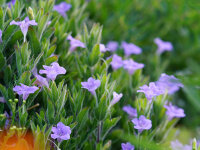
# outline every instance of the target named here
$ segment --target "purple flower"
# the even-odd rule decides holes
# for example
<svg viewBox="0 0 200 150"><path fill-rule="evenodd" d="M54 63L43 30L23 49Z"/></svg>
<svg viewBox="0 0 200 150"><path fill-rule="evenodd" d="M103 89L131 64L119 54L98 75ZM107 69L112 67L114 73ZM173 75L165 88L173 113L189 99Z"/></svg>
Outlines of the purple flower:
<svg viewBox="0 0 200 150"><path fill-rule="evenodd" d="M46 70L40 70L39 73L42 74L46 74L48 79L55 80L57 76L57 75L61 74L65 74L66 72L65 68L64 67L60 67L60 66L57 62L53 62L51 65L51 66L42 65L44 66L42 67Z"/></svg>
<svg viewBox="0 0 200 150"><path fill-rule="evenodd" d="M88 82L81 82L82 88L85 88L86 89L94 95L95 95L95 90L99 87L101 83L100 80L95 80L95 79L91 77L86 81Z"/></svg>
<svg viewBox="0 0 200 150"><path fill-rule="evenodd" d="M52 127L52 130L53 134L51 134L51 138L56 139L59 141L57 142L62 142L64 140L69 140L70 138L71 130L69 126L65 126L62 122L59 122L57 125L57 127Z"/></svg>
<svg viewBox="0 0 200 150"><path fill-rule="evenodd" d="M146 117L142 115L138 118L140 119L136 118L135 117L132 121L133 125L134 123L134 127L136 130L137 128L140 133L144 130L148 130L151 129L152 125L152 121L148 119L146 119Z"/></svg>
<svg viewBox="0 0 200 150"><path fill-rule="evenodd" d="M24 36L24 41L25 43L27 33L28 31L28 27L31 25L35 26L38 24L34 21L36 20L29 20L29 18L27 17L22 21L17 22L13 20L14 21L10 22L10 25L16 25L20 26L20 28Z"/></svg>
<svg viewBox="0 0 200 150"><path fill-rule="evenodd" d="M26 100L28 98L29 94L35 93L35 90L36 92L39 88L35 86L28 86L21 83L19 84L22 86L15 86L13 89L13 91L17 93L19 95L23 95L23 100Z"/></svg>
<svg viewBox="0 0 200 150"><path fill-rule="evenodd" d="M124 52L126 56L130 56L132 54L136 54L137 55L142 53L142 49L139 47L131 43L127 43L124 41L123 41L121 46L124 50Z"/></svg>
<svg viewBox="0 0 200 150"><path fill-rule="evenodd" d="M85 44L82 42L74 38L70 35L67 37L67 40L70 40L70 51L73 52L77 47L86 48Z"/></svg>
<svg viewBox="0 0 200 150"><path fill-rule="evenodd" d="M141 89L136 91L139 92L143 92L145 95L147 99L147 100L151 101L153 98L154 97L158 96L165 93L164 92L164 91L159 88L161 87L155 86L157 85L153 82L150 82L149 85L150 86L144 85L139 88Z"/></svg>
<svg viewBox="0 0 200 150"><path fill-rule="evenodd" d="M0 28L0 43L2 43L2 30Z"/></svg>
<svg viewBox="0 0 200 150"><path fill-rule="evenodd" d="M5 99L3 98L5 97L0 97L0 103L6 103Z"/></svg>
<svg viewBox="0 0 200 150"><path fill-rule="evenodd" d="M134 146L132 145L128 142L127 143L123 143L121 144L122 150L134 150Z"/></svg>
<svg viewBox="0 0 200 150"><path fill-rule="evenodd" d="M114 54L112 58L111 67L112 65L113 70L116 70L122 67L123 65L123 61L121 57L115 54Z"/></svg>
<svg viewBox="0 0 200 150"><path fill-rule="evenodd" d="M163 106L167 109L166 113L168 117L168 120L172 120L174 118L180 118L185 117L185 114L183 109L181 108L177 108L179 107L172 105L170 102L169 105L165 105Z"/></svg>
<svg viewBox="0 0 200 150"><path fill-rule="evenodd" d="M110 106L113 106L115 104L122 98L123 94L121 93L119 94L115 92L113 92L113 98L111 102L110 101Z"/></svg>
<svg viewBox="0 0 200 150"><path fill-rule="evenodd" d="M123 111L124 111L132 118L137 117L137 110L132 107L129 105L123 107Z"/></svg>
<svg viewBox="0 0 200 150"><path fill-rule="evenodd" d="M136 70L141 69L144 67L144 64L138 63L132 60L133 59L127 59L129 60L125 60L124 59L123 64L124 69L128 71L131 76Z"/></svg>
<svg viewBox="0 0 200 150"><path fill-rule="evenodd" d="M109 49L104 46L106 45L102 44L99 44L100 52L105 53L107 51L109 51Z"/></svg>
<svg viewBox="0 0 200 150"><path fill-rule="evenodd" d="M9 118L10 118L9 114L5 111L5 113L4 114L7 119L6 118L5 125L5 129L8 129L10 124ZM12 117L12 112L11 115Z"/></svg>
<svg viewBox="0 0 200 150"><path fill-rule="evenodd" d="M159 79L156 83L157 87L158 86L163 90L168 92L168 94L173 94L177 91L178 91L180 87L184 87L183 86L182 82L181 84L179 80L172 75L170 75L170 76L164 73L162 74L161 75Z"/></svg>
<svg viewBox="0 0 200 150"><path fill-rule="evenodd" d="M58 11L56 12L60 13L60 16L61 14L64 18L68 15L66 15L67 10L68 12L72 6L71 4L67 4L66 2L61 2L60 4L56 5L55 4L53 10Z"/></svg>
<svg viewBox="0 0 200 150"><path fill-rule="evenodd" d="M190 145L184 145L177 140L176 141L172 141L171 144L171 146L172 150L192 150L192 146Z"/></svg>
<svg viewBox="0 0 200 150"><path fill-rule="evenodd" d="M48 21L47 24L48 27L52 22L53 21Z"/></svg>
<svg viewBox="0 0 200 150"><path fill-rule="evenodd" d="M45 87L49 87L48 80L45 78L37 74L36 76L35 74L36 79L35 84L36 84L40 87L47 86Z"/></svg>
<svg viewBox="0 0 200 150"><path fill-rule="evenodd" d="M155 45L156 43L158 47L157 52L159 54L163 53L165 51L172 51L173 49L173 45L169 42L162 41L160 38L155 38L154 41Z"/></svg>
<svg viewBox="0 0 200 150"><path fill-rule="evenodd" d="M12 5L15 5L16 0L12 0L6 4L9 6L7 7L11 8Z"/></svg>
<svg viewBox="0 0 200 150"><path fill-rule="evenodd" d="M116 51L118 48L118 43L114 41L111 41L107 43L106 47L112 52Z"/></svg>

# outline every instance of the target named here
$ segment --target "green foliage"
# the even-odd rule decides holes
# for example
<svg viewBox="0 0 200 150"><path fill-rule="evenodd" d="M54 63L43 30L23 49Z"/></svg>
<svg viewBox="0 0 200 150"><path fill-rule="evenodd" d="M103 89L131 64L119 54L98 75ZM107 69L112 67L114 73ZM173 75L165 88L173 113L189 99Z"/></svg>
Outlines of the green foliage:
<svg viewBox="0 0 200 150"><path fill-rule="evenodd" d="M189 2L185 6L186 0L165 1L147 0L142 1L134 0L112 0L108 1L104 0L91 0L89 3L84 0L65 0L73 6L67 13L67 18L62 17L58 12L53 10L53 6L60 3L62 0L34 0L30 1L22 0L16 0L16 3L9 8L5 1L0 1L0 28L2 31L2 43L0 43L0 98L2 97L5 102L0 104L0 129L5 129L6 122L9 122L7 126L12 128L14 126L21 128L31 129L35 137L34 150L48 150L52 149L52 143L56 144L61 150L69 149L99 150L120 149L122 143L129 142L135 146L137 150L162 150L169 149L169 144L170 134L179 119L167 120L166 111L164 107L167 100L177 99L176 103L181 104L185 107L186 113L194 117L191 121L186 119L180 121L180 126L195 127L200 123L198 116L200 105L199 101L200 97L199 89L200 81L199 76L200 74L198 61L200 57L198 52L199 44L199 29L197 25L199 21L198 11L190 8L194 6ZM123 40L135 43L143 48L143 55L130 57L145 64L145 68L135 71L132 76L122 68L114 71L110 65L112 60L108 58L114 54L110 52L101 53L100 49L100 43L115 40L119 42ZM183 90L174 96L166 94L158 97L151 103L141 94L136 94L139 87L151 81L156 81L162 72L175 74L180 78L184 85ZM152 120L152 129L140 133L134 128L130 118L123 112L122 107L126 105L134 106L137 110L138 116L143 115ZM57 62L66 69L66 74L57 76L56 80L48 80L48 85L39 85L36 75L42 69L52 64L53 62ZM59 121L71 128L72 132L69 140L65 140L60 143L50 137L52 127L57 125ZM174 52L162 55L156 55L155 50L156 48L153 42L154 37L160 37L172 42L174 46ZM27 100L23 100L21 95L17 95L12 89L21 83L30 86L38 86L38 90L28 96ZM28 37L24 37L19 26L10 25L11 20L20 21L24 20L28 16L30 20L34 20L39 24L36 26L29 26L27 36ZM90 76L101 81L101 85L96 89L96 93L92 94L81 86L81 82L86 81ZM71 44L67 38L70 35L84 43L86 48L77 48L72 53L69 49ZM113 94L114 90L119 93L123 93L123 97L119 102L112 106ZM123 56L122 48L119 48L116 53L121 56ZM193 150L197 150L196 139L193 142ZM9 113L9 117L5 116L5 111ZM188 104L192 108L187 108ZM94 23L96 21L101 23Z"/></svg>

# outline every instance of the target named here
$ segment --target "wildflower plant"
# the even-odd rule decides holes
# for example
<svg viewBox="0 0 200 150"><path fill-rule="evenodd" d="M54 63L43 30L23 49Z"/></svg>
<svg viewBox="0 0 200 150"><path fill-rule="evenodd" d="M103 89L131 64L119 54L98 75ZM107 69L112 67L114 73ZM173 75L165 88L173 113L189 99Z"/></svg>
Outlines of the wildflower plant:
<svg viewBox="0 0 200 150"><path fill-rule="evenodd" d="M26 131L30 130L34 138L34 143L32 149L50 150L51 149L98 149L128 149L132 150L136 149L157 149L162 148L162 141L166 139L170 130L175 126L179 118L187 116L183 109L171 104L173 94L183 87L181 81L174 77L163 73L156 82L150 82L150 80L144 73L146 65L138 59L136 55L142 55L142 48L130 43L122 42L121 47L116 41L111 41L106 45L102 44L103 41L102 34L103 27L99 24L90 25L86 8L88 3L84 0L71 0L63 1L47 0L36 0L25 3L25 0L16 0L9 3L2 1L0 8L0 77L0 130L9 131L9 135L16 135L20 137L26 137ZM5 145L0 141L0 150ZM124 49L124 53L120 53L120 48ZM3 137L4 133L0 131L0 136Z"/></svg>

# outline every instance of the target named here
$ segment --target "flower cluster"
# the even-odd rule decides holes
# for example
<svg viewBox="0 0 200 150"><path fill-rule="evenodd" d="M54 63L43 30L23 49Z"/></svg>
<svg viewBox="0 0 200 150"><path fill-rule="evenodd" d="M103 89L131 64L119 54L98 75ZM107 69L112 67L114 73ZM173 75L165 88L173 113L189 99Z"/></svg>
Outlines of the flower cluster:
<svg viewBox="0 0 200 150"><path fill-rule="evenodd" d="M52 66L47 66L43 65L43 66L45 70L40 70L39 73L41 74L45 74L47 75L47 79L37 74L35 75L36 77L35 85L36 83L39 87L46 86L48 87L48 79L55 80L57 75L61 74L65 74L66 72L66 71L62 66L61 68L57 62L55 62L50 65ZM26 100L28 98L29 94L32 94L36 92L39 88L35 86L28 86L21 83L19 84L22 86L18 86L18 85L13 88L13 92L14 91L19 95L23 95L23 100Z"/></svg>
<svg viewBox="0 0 200 150"><path fill-rule="evenodd" d="M114 53L111 64L113 69L114 70L118 69L122 67L129 72L130 75L132 75L136 70L144 68L144 64L138 63L134 61L131 59L125 60L121 60L123 59L119 56L115 54Z"/></svg>

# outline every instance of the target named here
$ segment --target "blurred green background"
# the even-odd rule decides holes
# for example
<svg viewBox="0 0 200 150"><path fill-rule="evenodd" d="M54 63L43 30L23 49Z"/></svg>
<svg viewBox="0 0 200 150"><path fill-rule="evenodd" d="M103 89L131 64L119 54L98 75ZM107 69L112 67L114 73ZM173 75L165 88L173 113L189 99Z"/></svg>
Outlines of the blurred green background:
<svg viewBox="0 0 200 150"><path fill-rule="evenodd" d="M188 139L194 136L199 137L200 133L198 128L200 124L200 61L200 0L123 0L90 0L87 9L89 15L89 19L95 22L98 22L103 25L103 34L102 41L105 45L109 40L114 40L119 42L124 41L131 42L139 46L143 49L143 53L135 58L133 55L133 58L145 64L144 74L150 78L150 81L154 81L158 79L159 75L163 72L177 76L184 84L184 88L177 93L174 97L175 103L184 108L186 113L187 117L181 120L178 125L179 127L183 128L183 135L189 134ZM153 41L155 37L159 37L165 41L171 41L175 49L171 52L165 52L159 59L155 54L157 48Z"/></svg>

